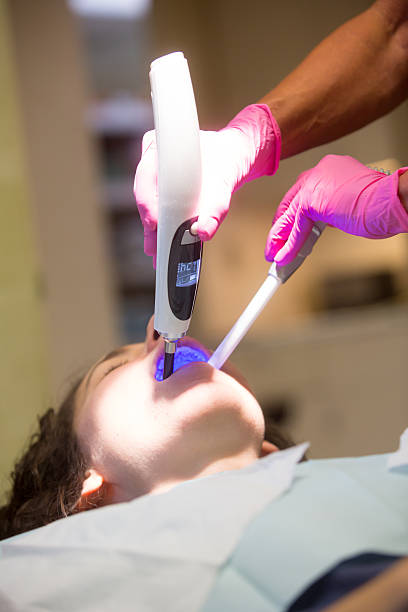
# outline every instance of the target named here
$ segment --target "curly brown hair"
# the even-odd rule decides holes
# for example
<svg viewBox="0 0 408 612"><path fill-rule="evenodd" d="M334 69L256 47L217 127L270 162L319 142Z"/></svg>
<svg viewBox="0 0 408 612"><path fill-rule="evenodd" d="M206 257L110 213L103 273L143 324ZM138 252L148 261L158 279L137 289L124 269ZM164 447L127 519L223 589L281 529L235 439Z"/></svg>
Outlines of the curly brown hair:
<svg viewBox="0 0 408 612"><path fill-rule="evenodd" d="M88 467L86 460L79 447L73 428L75 397L80 381L72 387L57 412L51 408L42 416L38 418L39 431L32 435L27 449L16 464L11 476L11 488L6 505L0 507L0 540L47 524L51 522L78 512L82 488Z"/></svg>
<svg viewBox="0 0 408 612"><path fill-rule="evenodd" d="M81 382L80 379L72 388L57 411L51 408L45 414L38 418L39 431L32 435L26 450L16 464L11 476L11 488L7 503L0 508L0 540L28 531L84 510L92 509L104 503L103 494L99 493L83 502L81 498L82 486L89 468L89 463L81 450L73 428L73 422L76 392ZM266 420L265 439L273 443L281 450L293 446L294 442L271 420Z"/></svg>

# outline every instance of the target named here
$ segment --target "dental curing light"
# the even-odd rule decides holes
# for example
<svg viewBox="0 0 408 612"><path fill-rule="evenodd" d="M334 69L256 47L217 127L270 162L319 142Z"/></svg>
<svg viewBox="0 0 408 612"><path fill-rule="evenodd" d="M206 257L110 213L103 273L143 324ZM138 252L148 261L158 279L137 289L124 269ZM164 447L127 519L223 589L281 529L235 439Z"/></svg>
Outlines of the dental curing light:
<svg viewBox="0 0 408 612"><path fill-rule="evenodd" d="M267 278L222 342L217 348L208 361L214 368L220 369L235 349L281 284L285 283L296 270L301 266L305 259L311 252L315 243L320 236L326 224L317 222L314 226L310 234L298 254L293 261L284 266L280 266L273 262L268 272Z"/></svg>
<svg viewBox="0 0 408 612"><path fill-rule="evenodd" d="M158 220L154 328L165 340L163 380L172 374L177 341L187 333L195 301L200 272L202 253L202 241L190 232L191 226L198 218L198 203L201 186L201 157L198 119L193 89L187 61L182 52L175 52L157 59L151 63L150 78L158 157Z"/></svg>

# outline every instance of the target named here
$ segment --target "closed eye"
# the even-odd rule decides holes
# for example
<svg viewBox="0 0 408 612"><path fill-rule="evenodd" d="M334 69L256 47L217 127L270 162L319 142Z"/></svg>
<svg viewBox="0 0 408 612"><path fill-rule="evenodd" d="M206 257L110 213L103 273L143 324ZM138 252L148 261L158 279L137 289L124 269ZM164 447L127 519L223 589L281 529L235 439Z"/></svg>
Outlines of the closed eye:
<svg viewBox="0 0 408 612"><path fill-rule="evenodd" d="M129 363L129 361L122 361L115 363L105 371L102 377L99 382L100 382L106 377L113 371Z"/></svg>

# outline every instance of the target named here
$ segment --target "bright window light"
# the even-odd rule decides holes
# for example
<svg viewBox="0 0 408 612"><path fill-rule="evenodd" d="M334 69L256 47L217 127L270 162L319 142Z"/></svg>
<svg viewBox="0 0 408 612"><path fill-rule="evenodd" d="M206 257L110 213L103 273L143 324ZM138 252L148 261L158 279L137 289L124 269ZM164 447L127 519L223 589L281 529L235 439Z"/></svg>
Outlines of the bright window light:
<svg viewBox="0 0 408 612"><path fill-rule="evenodd" d="M144 17L151 7L151 0L68 0L70 7L78 14L85 17L129 18L137 19Z"/></svg>

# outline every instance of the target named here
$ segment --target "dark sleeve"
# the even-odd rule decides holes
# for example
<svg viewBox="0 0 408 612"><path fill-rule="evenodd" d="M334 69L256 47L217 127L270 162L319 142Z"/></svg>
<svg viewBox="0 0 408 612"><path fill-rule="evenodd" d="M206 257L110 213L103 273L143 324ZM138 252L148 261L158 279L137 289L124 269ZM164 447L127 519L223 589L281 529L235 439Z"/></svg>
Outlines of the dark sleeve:
<svg viewBox="0 0 408 612"><path fill-rule="evenodd" d="M361 586L368 581L374 578L387 569L394 563L403 557L400 556L388 555L373 553L364 553L345 560L335 566L309 586L289 607L286 612L319 612L353 590Z"/></svg>

